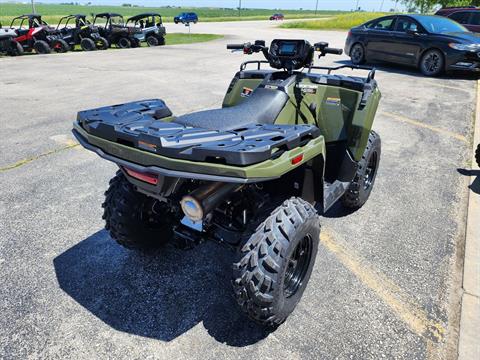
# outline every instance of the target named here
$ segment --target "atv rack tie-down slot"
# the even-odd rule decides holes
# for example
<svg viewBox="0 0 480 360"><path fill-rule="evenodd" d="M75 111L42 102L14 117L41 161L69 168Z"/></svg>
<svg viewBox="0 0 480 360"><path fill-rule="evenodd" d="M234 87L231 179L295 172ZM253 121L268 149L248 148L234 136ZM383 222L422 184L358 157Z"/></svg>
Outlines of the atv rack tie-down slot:
<svg viewBox="0 0 480 360"><path fill-rule="evenodd" d="M247 166L278 157L284 152L304 145L320 135L320 130L312 125L274 125L253 123L231 131L212 130L186 126L176 123L170 111L162 100L155 99L140 101L78 112L77 123L90 134L106 140L168 157L193 161L197 161L239 166Z"/></svg>

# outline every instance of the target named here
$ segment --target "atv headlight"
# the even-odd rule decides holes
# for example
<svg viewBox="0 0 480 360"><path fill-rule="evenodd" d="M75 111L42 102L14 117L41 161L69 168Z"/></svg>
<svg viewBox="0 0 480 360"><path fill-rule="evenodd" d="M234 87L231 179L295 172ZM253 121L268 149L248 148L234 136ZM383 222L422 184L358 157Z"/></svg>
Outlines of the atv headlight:
<svg viewBox="0 0 480 360"><path fill-rule="evenodd" d="M463 51L475 51L480 50L480 44L469 44L453 43L449 43L449 47L456 50Z"/></svg>

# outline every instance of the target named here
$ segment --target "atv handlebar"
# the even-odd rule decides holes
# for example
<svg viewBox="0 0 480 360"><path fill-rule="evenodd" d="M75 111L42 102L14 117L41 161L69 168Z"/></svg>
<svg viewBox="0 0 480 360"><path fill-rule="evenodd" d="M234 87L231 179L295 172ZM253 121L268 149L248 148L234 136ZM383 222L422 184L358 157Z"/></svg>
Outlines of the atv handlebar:
<svg viewBox="0 0 480 360"><path fill-rule="evenodd" d="M227 44L227 49L230 50L243 50L245 46L245 44Z"/></svg>
<svg viewBox="0 0 480 360"><path fill-rule="evenodd" d="M324 47L323 53L328 54L341 55L343 54L343 50L338 48L334 48L326 47L325 49Z"/></svg>

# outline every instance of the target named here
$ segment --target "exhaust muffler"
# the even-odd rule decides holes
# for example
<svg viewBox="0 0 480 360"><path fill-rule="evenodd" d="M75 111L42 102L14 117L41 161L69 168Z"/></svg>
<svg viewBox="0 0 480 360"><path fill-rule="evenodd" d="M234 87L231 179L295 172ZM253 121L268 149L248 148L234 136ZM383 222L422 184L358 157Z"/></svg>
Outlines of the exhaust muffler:
<svg viewBox="0 0 480 360"><path fill-rule="evenodd" d="M217 182L213 182L198 188L188 195L184 196L180 202L184 214L191 220L195 222L203 221L204 217L212 211L225 199L230 195L243 187L243 184Z"/></svg>

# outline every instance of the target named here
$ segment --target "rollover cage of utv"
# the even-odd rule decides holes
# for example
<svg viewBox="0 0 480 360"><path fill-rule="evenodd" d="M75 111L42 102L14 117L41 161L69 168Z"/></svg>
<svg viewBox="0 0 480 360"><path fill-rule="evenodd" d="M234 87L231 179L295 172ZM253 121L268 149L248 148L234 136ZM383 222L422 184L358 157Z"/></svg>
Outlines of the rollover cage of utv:
<svg viewBox="0 0 480 360"><path fill-rule="evenodd" d="M114 45L120 48L140 47L140 41L134 36L140 33L140 30L126 27L124 19L122 15L117 13L111 13L107 12L105 13L100 13L95 15L93 25L97 26L99 31L100 35L106 39L110 45Z"/></svg>
<svg viewBox="0 0 480 360"><path fill-rule="evenodd" d="M33 50L40 54L48 54L53 50L60 53L66 52L70 49L67 43L62 38L61 33L42 20L41 15L35 14L28 14L13 18L10 27L16 31L18 36L15 40L22 45L22 47L25 51L29 52Z"/></svg>
<svg viewBox="0 0 480 360"><path fill-rule="evenodd" d="M57 30L61 33L63 40L67 42L72 49L78 44L85 51L90 51L98 49L103 50L107 49L109 45L108 41L99 34L98 27L94 26L86 19L86 15L82 14L73 14L61 18L57 26Z"/></svg>
<svg viewBox="0 0 480 360"><path fill-rule="evenodd" d="M341 54L343 50L330 48L326 42L313 45L304 40L276 39L267 48L264 41L227 46L232 50L248 54L262 52L266 61L250 61L243 63L228 87L222 108L175 116L161 99L139 101L79 112L72 132L83 146L119 166L119 172L111 181L103 206L106 226L114 240L130 249L146 249L173 241L184 246L190 246L206 240L217 241L236 251L232 277L233 290L239 306L254 320L266 326L276 326L284 321L300 300L313 269L318 248L320 228L318 213L326 212L338 201L348 208L357 209L365 204L373 188L380 159L381 148L380 137L371 129L381 96L372 69L360 66L344 66L329 68L314 66L314 54ZM370 71L366 78L339 75L338 71L349 68ZM272 69L261 68L268 64Z"/></svg>
<svg viewBox="0 0 480 360"><path fill-rule="evenodd" d="M165 40L166 30L163 25L162 16L158 13L142 13L127 19L127 27L139 30L134 36L140 41L146 42L150 46L154 46L165 45Z"/></svg>

